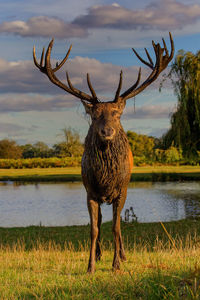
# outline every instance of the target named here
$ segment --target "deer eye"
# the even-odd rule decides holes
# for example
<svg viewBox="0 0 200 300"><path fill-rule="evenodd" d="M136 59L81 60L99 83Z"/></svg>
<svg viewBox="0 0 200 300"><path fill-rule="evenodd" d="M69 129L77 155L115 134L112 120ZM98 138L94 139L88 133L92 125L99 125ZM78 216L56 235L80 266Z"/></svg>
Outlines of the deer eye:
<svg viewBox="0 0 200 300"><path fill-rule="evenodd" d="M99 112L95 112L97 113L93 114L92 119L95 120L99 119L101 117L101 113Z"/></svg>
<svg viewBox="0 0 200 300"><path fill-rule="evenodd" d="M114 116L119 116L119 115L118 111L112 111L111 114L114 118Z"/></svg>

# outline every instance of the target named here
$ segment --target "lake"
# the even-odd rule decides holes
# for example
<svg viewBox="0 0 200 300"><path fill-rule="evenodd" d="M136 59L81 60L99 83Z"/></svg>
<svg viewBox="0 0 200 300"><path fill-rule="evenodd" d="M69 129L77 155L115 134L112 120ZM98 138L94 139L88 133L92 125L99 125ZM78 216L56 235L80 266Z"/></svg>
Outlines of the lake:
<svg viewBox="0 0 200 300"><path fill-rule="evenodd" d="M89 219L86 201L86 193L82 183L48 183L26 184L11 182L0 182L0 227L13 227L34 225L55 226L76 225L89 224ZM200 216L200 182L167 182L163 183L141 182L129 183L127 199L123 210L121 214L123 221L125 216L125 211L131 213L130 207L132 207L135 214L139 222L151 222L176 220ZM108 221L112 219L112 207L105 204L102 207L103 222ZM133 218L130 214L129 221Z"/></svg>

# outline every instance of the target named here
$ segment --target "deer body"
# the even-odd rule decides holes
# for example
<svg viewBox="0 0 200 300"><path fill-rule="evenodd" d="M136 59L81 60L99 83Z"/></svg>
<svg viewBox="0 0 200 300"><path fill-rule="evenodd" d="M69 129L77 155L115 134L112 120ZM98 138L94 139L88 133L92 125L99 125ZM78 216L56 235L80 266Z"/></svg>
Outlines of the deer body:
<svg viewBox="0 0 200 300"><path fill-rule="evenodd" d="M129 182L132 164L130 159L132 154L130 154L129 149L129 145L125 133L122 129L114 140L104 143L96 137L88 135L85 142L85 149L82 160L82 177L84 185L88 193L90 193L99 203L103 203L112 204L114 200L118 197L122 189L127 181ZM88 144L91 147L88 151Z"/></svg>
<svg viewBox="0 0 200 300"><path fill-rule="evenodd" d="M119 121L120 113L118 113L118 117L112 117L112 105L110 108L108 103L104 103L95 105L102 107L102 114L99 114L99 119L94 119L88 133L85 142L85 149L82 160L82 179L87 192L87 201L91 222L91 250L88 268L88 272L94 272L95 268L95 260L100 259L101 254L100 241L101 211L100 207L102 203L113 204L113 232L116 243L113 264L113 269L119 269L119 258L126 260L121 236L120 225L120 213L124 205L126 198L128 185L133 164L133 160L127 137ZM108 119L104 119L105 110L107 112L106 116ZM114 134L111 139L109 134L113 134L114 131ZM105 136L106 128L108 133ZM98 109L95 106L94 111ZM105 135L102 136L102 131ZM110 116L110 123L108 120Z"/></svg>
<svg viewBox="0 0 200 300"><path fill-rule="evenodd" d="M100 120L93 120L85 141L85 148L82 160L82 174L83 182L88 193L100 203L106 202L107 204L111 204L119 195L126 182L129 181L132 168L132 156L127 137L118 118L119 117L110 117L112 121L108 122L109 117L112 113L112 105L110 108L108 103L100 103L95 106L102 106L102 115L107 108L108 112L105 121L101 115L99 116ZM109 140L110 135L102 138L101 131L99 132L100 127L104 132L106 127L109 133L109 129L114 127L115 135ZM102 125L95 124L97 121Z"/></svg>
<svg viewBox="0 0 200 300"><path fill-rule="evenodd" d="M33 54L34 62L37 68L48 76L51 82L81 100L84 106L86 111L91 117L92 122L85 140L85 148L82 160L82 179L87 192L87 202L91 226L91 240L90 255L88 267L88 272L93 273L95 270L95 261L100 259L101 255L100 240L100 229L102 217L100 207L102 203L112 204L113 208L113 224L114 244L115 246L113 264L113 269L116 270L120 268L120 260L126 260L121 234L120 225L120 214L125 202L127 194L127 189L133 164L133 159L127 137L120 122L120 118L126 104L126 100L135 96L145 89L149 85L156 80L159 75L167 66L173 57L174 51L174 46L172 37L170 33L171 51L170 56L163 38L163 48L158 44L152 42L156 58L155 65L153 62L147 50L145 49L147 55L148 61L143 60L133 48L133 50L137 57L152 70L149 76L143 83L139 85L141 76L141 67L138 73L138 77L135 83L127 90L120 95L122 84L122 71L120 74L120 79L114 100L109 102L100 102L91 84L89 74L87 74L87 81L91 96L79 90L73 86L67 73L67 85L63 83L56 77L55 73L63 66L69 55L71 46L64 59L54 68L51 67L50 59L53 40L49 44L45 57L44 63L44 48L42 53L40 63L37 62L34 47Z"/></svg>

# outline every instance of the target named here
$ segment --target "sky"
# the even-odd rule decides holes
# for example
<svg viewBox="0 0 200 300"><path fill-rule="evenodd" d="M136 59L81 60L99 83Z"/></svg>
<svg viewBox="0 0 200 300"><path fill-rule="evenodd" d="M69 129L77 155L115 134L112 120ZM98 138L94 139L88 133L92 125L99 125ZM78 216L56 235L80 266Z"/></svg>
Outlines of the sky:
<svg viewBox="0 0 200 300"><path fill-rule="evenodd" d="M62 139L62 129L70 127L78 131L83 141L89 127L90 121L85 113L80 100L62 90L51 83L47 77L34 66L32 56L33 44L36 48L36 55L39 61L43 47L47 47L52 37L54 37L54 45L52 51L52 65L62 60L72 43L72 48L69 58L58 74L59 79L66 84L65 72L67 71L74 86L89 94L86 78L86 73L90 74L92 84L98 96L102 101L113 100L118 84L120 71L123 70L123 82L122 91L128 89L136 80L139 67L142 66L142 77L141 81L145 81L150 72L135 55L130 48L134 48L145 59L145 46L155 62L152 40L161 44L163 37L170 52L169 30L172 33L175 45L175 53L181 49L195 53L200 49L200 0L142 0L138 1L130 0L121 0L116 2L108 0L69 0L12 0L6 1L0 0L0 140L5 138L14 139L20 144L33 143L41 140L51 146ZM163 78L161 73L158 79L135 98L135 110L133 98L128 100L121 121L125 130L131 130L141 134L145 134L159 137L167 131L170 125L170 116L176 109L177 99L169 82L165 83L163 89L159 93L159 85ZM169 73L169 68L162 73Z"/></svg>

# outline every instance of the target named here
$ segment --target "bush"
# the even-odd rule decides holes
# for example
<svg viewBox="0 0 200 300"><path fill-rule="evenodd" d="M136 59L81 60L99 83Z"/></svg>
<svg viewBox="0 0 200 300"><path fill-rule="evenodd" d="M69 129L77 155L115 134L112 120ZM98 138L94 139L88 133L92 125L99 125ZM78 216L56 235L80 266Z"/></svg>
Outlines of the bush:
<svg viewBox="0 0 200 300"><path fill-rule="evenodd" d="M16 169L35 168L48 168L67 167L76 167L81 165L81 157L73 157L59 158L53 157L55 158L40 158L20 159L0 159L0 169Z"/></svg>

